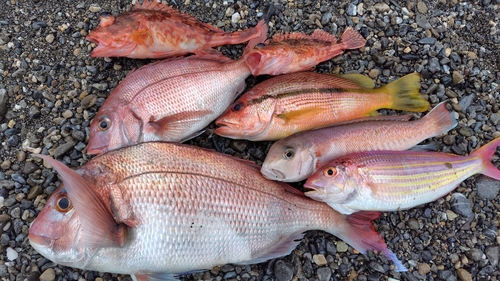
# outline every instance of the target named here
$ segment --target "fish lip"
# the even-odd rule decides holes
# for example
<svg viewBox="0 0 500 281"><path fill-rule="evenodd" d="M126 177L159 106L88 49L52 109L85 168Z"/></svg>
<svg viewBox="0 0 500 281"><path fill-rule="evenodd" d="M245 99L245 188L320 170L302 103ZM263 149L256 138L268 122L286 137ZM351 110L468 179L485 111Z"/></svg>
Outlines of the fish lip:
<svg viewBox="0 0 500 281"><path fill-rule="evenodd" d="M87 154L91 155L95 155L102 154L108 151L107 150L105 147L91 147L87 146Z"/></svg>
<svg viewBox="0 0 500 281"><path fill-rule="evenodd" d="M30 244L35 245L39 247L49 247L52 245L53 241L53 240L47 237L37 235L30 232L28 234L28 238L30 242Z"/></svg>
<svg viewBox="0 0 500 281"><path fill-rule="evenodd" d="M304 193L323 193L320 188L313 183L307 183L307 182L303 184L303 186L306 190L307 189L309 190Z"/></svg>
<svg viewBox="0 0 500 281"><path fill-rule="evenodd" d="M265 167L261 168L261 172L264 177L268 179L282 181L285 179L285 174L280 171L276 169L272 169L264 168Z"/></svg>

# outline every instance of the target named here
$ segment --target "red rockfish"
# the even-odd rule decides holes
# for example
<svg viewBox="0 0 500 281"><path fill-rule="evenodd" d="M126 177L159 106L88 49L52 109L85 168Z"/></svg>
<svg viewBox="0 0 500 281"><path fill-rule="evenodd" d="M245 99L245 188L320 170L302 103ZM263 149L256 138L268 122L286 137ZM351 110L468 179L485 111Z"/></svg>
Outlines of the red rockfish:
<svg viewBox="0 0 500 281"><path fill-rule="evenodd" d="M304 186L312 191L305 192L310 198L327 203L333 208L344 214L349 214L363 210L394 211L403 210L436 200L455 189L462 181L471 176L478 173L500 180L500 170L490 162L500 143L499 137L474 152L469 156L461 156L445 153L422 151L375 151L354 153L332 160L308 179Z"/></svg>
<svg viewBox="0 0 500 281"><path fill-rule="evenodd" d="M363 47L367 41L357 31L350 27L348 27L343 34L339 43L335 36L320 29L315 30L310 36L299 32L287 34L283 34L275 35L267 45L263 43L257 45L246 54L245 59L254 76L265 74L275 75L295 72L307 70L311 70L319 63L340 55L344 50L357 49Z"/></svg>
<svg viewBox="0 0 500 281"><path fill-rule="evenodd" d="M271 78L257 85L243 95L224 112L215 122L221 127L216 129L215 133L222 136L235 139L244 139L256 141L271 140L278 140L298 132L332 125L371 115L377 115L376 110L385 108L415 112L420 112L428 110L430 105L419 92L420 86L420 76L417 72L410 74L379 88L373 89L374 83L368 78L362 75L353 75L343 76L310 72L300 72Z"/></svg>
<svg viewBox="0 0 500 281"><path fill-rule="evenodd" d="M42 255L55 263L82 269L133 275L134 280L174 280L179 274L206 269L230 263L246 264L257 263L289 254L297 246L305 231L313 229L323 230L339 237L362 253L374 250L381 252L396 265L395 270L402 271L407 270L393 252L388 249L381 235L375 231L371 220L378 217L379 212L365 212L348 216L340 214L325 204L308 198L285 183L271 181L262 177L256 165L243 160L197 147L165 142L149 142L117 150L95 157L76 171L72 170L49 156L33 155L44 159L59 172L63 182L48 200L44 208L31 225L28 237L32 246Z"/></svg>
<svg viewBox="0 0 500 281"><path fill-rule="evenodd" d="M278 141L272 145L262 165L261 173L267 178L287 182L298 182L307 178L330 161L334 159L354 152L380 150L407 150L428 138L446 133L457 125L457 121L454 117L454 113L448 112L444 102L437 106L425 116L413 121L407 121L412 115L398 115L367 117L366 120L312 130L300 132Z"/></svg>
<svg viewBox="0 0 500 281"><path fill-rule="evenodd" d="M163 58L183 55L203 51L215 46L230 44L239 44L259 37L268 31L262 19L255 28L229 33L203 22L188 14L182 13L163 3L159 3L155 0L151 2L144 0L143 4L136 2L131 11L121 14L116 17L109 13L101 13L99 26L92 30L86 38L90 41L99 45L91 53L91 57L118 57L141 58Z"/></svg>

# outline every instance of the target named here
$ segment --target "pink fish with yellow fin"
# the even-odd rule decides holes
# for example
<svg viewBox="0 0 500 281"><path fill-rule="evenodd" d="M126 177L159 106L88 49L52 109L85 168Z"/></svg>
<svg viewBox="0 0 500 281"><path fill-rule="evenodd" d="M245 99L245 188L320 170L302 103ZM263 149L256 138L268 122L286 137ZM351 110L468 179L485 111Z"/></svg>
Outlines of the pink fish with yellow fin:
<svg viewBox="0 0 500 281"><path fill-rule="evenodd" d="M416 120L408 121L413 115L396 115L367 117L360 121L313 130L300 132L278 141L272 145L262 165L261 173L267 178L287 182L297 182L306 179L333 159L355 152L377 150L405 150L413 147L425 139L446 133L458 124L453 112L448 112L445 102L439 104L426 115Z"/></svg>
<svg viewBox="0 0 500 281"><path fill-rule="evenodd" d="M75 171L46 155L32 155L42 158L54 167L62 178L62 183L51 196L43 209L30 226L28 238L36 251L55 263L81 269L132 275L134 280L175 280L179 274L207 269L229 263L246 264L258 263L289 254L299 243L306 230L319 229L337 236L362 253L376 250L394 262L396 271L406 271L405 267L387 247L381 235L376 232L371 221L379 216L380 212L364 212L348 216L340 214L324 203L312 200L287 184L268 180L262 177L257 166L241 159L192 146L163 142L149 142L112 151L95 157Z"/></svg>
<svg viewBox="0 0 500 281"><path fill-rule="evenodd" d="M445 153L422 151L376 151L353 153L331 161L309 178L303 186L312 191L304 193L311 198L326 203L343 214L351 214L355 212L364 210L391 211L403 210L436 200L455 189L461 182L472 175L480 173L500 181L500 170L490 162L500 143L500 138L497 138L467 156L461 156Z"/></svg>
<svg viewBox="0 0 500 281"><path fill-rule="evenodd" d="M273 77L258 84L237 99L216 121L217 128L215 133L222 136L235 139L244 139L256 141L271 140L278 140L298 132L329 126L372 115L378 115L377 110L385 108L415 112L420 112L428 110L431 104L419 93L420 85L420 75L416 73L409 74L378 88L374 88L374 82L367 77L359 74L353 75L335 75L310 72L300 72Z"/></svg>
<svg viewBox="0 0 500 281"><path fill-rule="evenodd" d="M339 55L345 50L357 49L363 47L367 41L357 31L349 26L344 32L340 41L333 35L320 29L315 30L312 34L308 35L298 32L287 34L279 34L274 36L267 44L261 43L257 45L245 55L245 59L254 76L265 74L276 75L301 71L310 70L319 63L330 59Z"/></svg>
<svg viewBox="0 0 500 281"><path fill-rule="evenodd" d="M183 13L155 0L151 2L144 0L143 4L136 2L131 11L115 16L109 13L101 13L99 26L90 32L86 39L98 45L91 53L91 57L118 57L141 58L163 58L195 53L217 46L229 44L239 44L260 37L263 33L267 33L264 20L261 20L255 28L228 33L209 24L201 22L191 15Z"/></svg>

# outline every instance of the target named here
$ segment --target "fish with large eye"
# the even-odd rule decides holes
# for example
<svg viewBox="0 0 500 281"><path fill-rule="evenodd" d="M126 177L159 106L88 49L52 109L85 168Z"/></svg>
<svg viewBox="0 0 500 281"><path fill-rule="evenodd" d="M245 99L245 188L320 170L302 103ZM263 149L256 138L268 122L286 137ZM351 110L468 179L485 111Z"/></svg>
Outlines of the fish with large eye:
<svg viewBox="0 0 500 281"><path fill-rule="evenodd" d="M105 131L109 129L111 125L111 120L105 116L98 121L98 127L100 131Z"/></svg>
<svg viewBox="0 0 500 281"><path fill-rule="evenodd" d="M337 173L337 172L336 168L333 167L329 167L325 169L324 170L323 174L327 177L334 177Z"/></svg>
<svg viewBox="0 0 500 281"><path fill-rule="evenodd" d="M71 200L66 196L65 195L63 196L57 200L56 205L56 209L61 212L65 213L71 210L72 208Z"/></svg>
<svg viewBox="0 0 500 281"><path fill-rule="evenodd" d="M288 147L288 148L285 149L283 153L283 158L286 160L291 159L294 155L295 152L293 148Z"/></svg>

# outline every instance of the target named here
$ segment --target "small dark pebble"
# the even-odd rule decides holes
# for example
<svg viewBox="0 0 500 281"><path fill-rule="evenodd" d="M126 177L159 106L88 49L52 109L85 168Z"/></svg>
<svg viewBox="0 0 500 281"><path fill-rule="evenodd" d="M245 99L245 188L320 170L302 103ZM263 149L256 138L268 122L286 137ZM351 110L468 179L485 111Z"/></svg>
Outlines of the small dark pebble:
<svg viewBox="0 0 500 281"><path fill-rule="evenodd" d="M18 174L12 174L11 176L12 180L21 184L25 184L26 182L24 178L22 178L24 177Z"/></svg>
<svg viewBox="0 0 500 281"><path fill-rule="evenodd" d="M38 29L47 27L47 24L45 22L41 21L37 21L32 23L32 27L34 30L38 30Z"/></svg>
<svg viewBox="0 0 500 281"><path fill-rule="evenodd" d="M435 41L436 43L436 38L432 37L427 37L420 39L418 42L418 43L423 45L425 44L434 45Z"/></svg>
<svg viewBox="0 0 500 281"><path fill-rule="evenodd" d="M38 165L37 165L32 162L26 162L24 166L23 173L23 174L27 174L25 175L32 173L38 169Z"/></svg>
<svg viewBox="0 0 500 281"><path fill-rule="evenodd" d="M450 86L452 84L453 80L451 76L450 75L446 75L441 78L441 83L446 87Z"/></svg>
<svg viewBox="0 0 500 281"><path fill-rule="evenodd" d="M274 268L274 272L275 276L278 281L289 281L292 279L293 275L293 270L291 266L282 260L279 260L275 263Z"/></svg>
<svg viewBox="0 0 500 281"><path fill-rule="evenodd" d="M380 263L373 261L372 260L369 264L369 267L375 271L382 273L385 273L385 269L384 268Z"/></svg>
<svg viewBox="0 0 500 281"><path fill-rule="evenodd" d="M417 54L407 53L403 54L401 54L400 57L402 60L416 60L420 58L421 57Z"/></svg>
<svg viewBox="0 0 500 281"><path fill-rule="evenodd" d="M319 281L326 281L330 280L332 274L332 270L328 267L322 267L317 269L317 277Z"/></svg>
<svg viewBox="0 0 500 281"><path fill-rule="evenodd" d="M499 247L497 246L491 246L486 248L485 253L486 256L490 262L491 265L496 266L498 265L499 261L499 252L500 254Z"/></svg>
<svg viewBox="0 0 500 281"><path fill-rule="evenodd" d="M472 215L472 206L470 202L463 194L459 193L453 193L451 197L451 201L450 202L452 211L465 217L468 217Z"/></svg>

